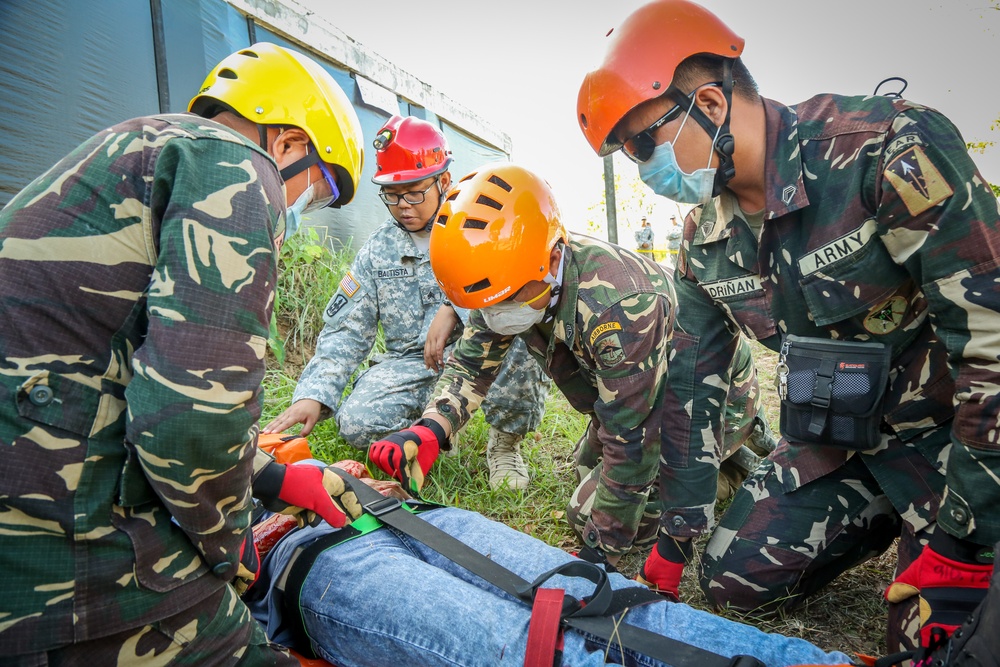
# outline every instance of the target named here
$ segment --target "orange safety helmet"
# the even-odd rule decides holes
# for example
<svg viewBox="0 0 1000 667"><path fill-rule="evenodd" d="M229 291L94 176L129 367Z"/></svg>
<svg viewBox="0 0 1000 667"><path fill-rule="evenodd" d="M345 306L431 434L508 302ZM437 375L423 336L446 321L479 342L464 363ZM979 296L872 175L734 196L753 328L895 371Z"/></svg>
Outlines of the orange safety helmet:
<svg viewBox="0 0 1000 667"><path fill-rule="evenodd" d="M429 250L431 267L439 285L451 303L461 308L476 309L495 304L512 295L530 281L541 280L548 275L551 251L558 242L569 240L553 194L545 180L525 168L505 161L488 164L465 176L449 191L431 232Z"/></svg>
<svg viewBox="0 0 1000 667"><path fill-rule="evenodd" d="M415 117L403 117L396 115L389 119L380 130L373 142L376 152L376 172L371 181L380 186L417 182L446 172L452 160L451 153L443 133L431 123Z"/></svg>
<svg viewBox="0 0 1000 667"><path fill-rule="evenodd" d="M612 134L618 123L639 104L664 94L672 82L676 68L684 59L697 54L709 54L735 59L743 53L744 40L707 9L689 0L654 0L634 11L618 28L607 33L610 38L604 60L600 66L586 75L579 91L577 107L579 124L588 142L598 155L606 156L621 148L622 142Z"/></svg>

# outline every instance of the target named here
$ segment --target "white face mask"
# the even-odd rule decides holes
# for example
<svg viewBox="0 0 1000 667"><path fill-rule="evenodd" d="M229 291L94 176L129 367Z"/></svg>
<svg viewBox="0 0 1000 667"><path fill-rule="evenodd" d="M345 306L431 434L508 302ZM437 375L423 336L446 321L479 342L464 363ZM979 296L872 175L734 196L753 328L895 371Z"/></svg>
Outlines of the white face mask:
<svg viewBox="0 0 1000 667"><path fill-rule="evenodd" d="M493 331L502 335L515 335L525 332L533 326L541 322L545 314L545 310L537 310L529 306L523 307L521 303L513 302L504 302L481 310L488 327Z"/></svg>
<svg viewBox="0 0 1000 667"><path fill-rule="evenodd" d="M536 309L531 307L530 302L519 302L508 300L495 305L482 308L481 311L489 329L501 335L516 335L524 332L543 321L547 309ZM550 291L550 287L532 301L542 298Z"/></svg>

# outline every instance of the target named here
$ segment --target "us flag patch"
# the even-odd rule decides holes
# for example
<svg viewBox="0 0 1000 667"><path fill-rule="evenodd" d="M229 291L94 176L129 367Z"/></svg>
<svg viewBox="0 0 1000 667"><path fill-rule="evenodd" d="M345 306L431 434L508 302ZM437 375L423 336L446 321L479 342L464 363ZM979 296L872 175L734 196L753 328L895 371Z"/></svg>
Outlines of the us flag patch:
<svg viewBox="0 0 1000 667"><path fill-rule="evenodd" d="M360 286L349 270L345 275L340 283L340 289L348 298L352 297L359 290Z"/></svg>

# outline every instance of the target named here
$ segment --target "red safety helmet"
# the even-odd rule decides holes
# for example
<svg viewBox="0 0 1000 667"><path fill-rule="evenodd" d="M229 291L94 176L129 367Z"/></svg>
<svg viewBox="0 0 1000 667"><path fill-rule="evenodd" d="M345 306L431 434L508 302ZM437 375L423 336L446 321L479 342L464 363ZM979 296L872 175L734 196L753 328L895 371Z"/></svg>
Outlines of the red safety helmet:
<svg viewBox="0 0 1000 667"><path fill-rule="evenodd" d="M716 16L705 8L689 0L655 0L636 10L617 28L608 33L609 41L604 59L600 66L586 75L579 92L577 108L579 124L588 142L598 155L605 156L621 148L621 143L613 132L618 123L639 104L664 94L672 82L676 68L684 59L697 54L708 54L735 59L743 53L744 41Z"/></svg>
<svg viewBox="0 0 1000 667"><path fill-rule="evenodd" d="M417 182L446 172L452 160L451 152L442 132L430 122L414 117L402 117L397 115L390 118L378 133L373 142L376 152L376 172L371 181L380 186Z"/></svg>

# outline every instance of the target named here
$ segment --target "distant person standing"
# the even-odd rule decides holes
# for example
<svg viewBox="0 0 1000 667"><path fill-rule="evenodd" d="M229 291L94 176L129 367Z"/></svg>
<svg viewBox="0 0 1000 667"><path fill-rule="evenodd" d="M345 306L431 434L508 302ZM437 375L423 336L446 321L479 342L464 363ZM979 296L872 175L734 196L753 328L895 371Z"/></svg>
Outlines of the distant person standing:
<svg viewBox="0 0 1000 667"><path fill-rule="evenodd" d="M667 233L667 255L666 262L672 267L676 266L676 262L683 234L683 228L678 222L676 216L670 215L670 227Z"/></svg>
<svg viewBox="0 0 1000 667"><path fill-rule="evenodd" d="M637 249L644 254L651 254L654 246L654 235L652 227L645 216L641 220L641 228L635 232L635 240Z"/></svg>

